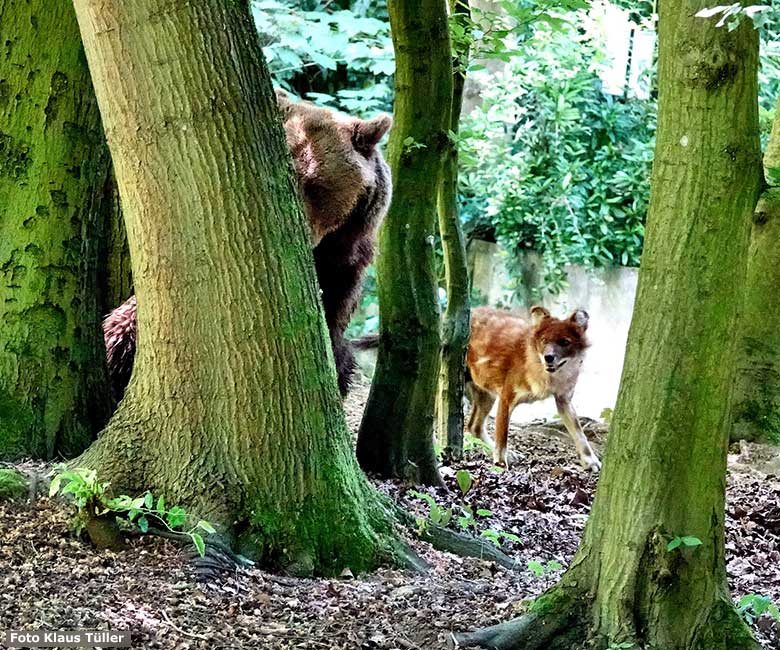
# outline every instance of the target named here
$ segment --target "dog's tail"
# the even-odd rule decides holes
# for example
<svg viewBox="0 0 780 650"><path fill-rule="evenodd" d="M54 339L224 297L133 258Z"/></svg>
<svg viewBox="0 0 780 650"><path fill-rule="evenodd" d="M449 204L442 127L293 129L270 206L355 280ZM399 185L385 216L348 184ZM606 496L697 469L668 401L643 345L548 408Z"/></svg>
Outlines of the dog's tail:
<svg viewBox="0 0 780 650"><path fill-rule="evenodd" d="M353 348L360 350L376 349L379 344L379 335L375 333L359 337L361 338L350 340L350 343Z"/></svg>

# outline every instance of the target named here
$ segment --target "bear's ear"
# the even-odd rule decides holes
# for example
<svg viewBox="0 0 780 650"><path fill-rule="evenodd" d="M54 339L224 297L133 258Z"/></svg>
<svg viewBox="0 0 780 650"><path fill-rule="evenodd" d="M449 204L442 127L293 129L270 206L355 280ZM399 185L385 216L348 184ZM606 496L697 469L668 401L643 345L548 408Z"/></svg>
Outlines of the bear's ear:
<svg viewBox="0 0 780 650"><path fill-rule="evenodd" d="M583 330L587 329L588 322L589 320L589 316L587 312L583 310L577 310L570 316L570 320Z"/></svg>
<svg viewBox="0 0 780 650"><path fill-rule="evenodd" d="M275 92L277 105L280 110L283 114L292 106L292 103L287 92L280 88L274 88Z"/></svg>
<svg viewBox="0 0 780 650"><path fill-rule="evenodd" d="M541 306L533 306L530 311L533 325L539 325L542 321L551 317L550 311Z"/></svg>
<svg viewBox="0 0 780 650"><path fill-rule="evenodd" d="M382 114L368 121L362 120L356 120L353 128L352 139L352 143L356 150L368 155L392 126L392 117L386 114Z"/></svg>

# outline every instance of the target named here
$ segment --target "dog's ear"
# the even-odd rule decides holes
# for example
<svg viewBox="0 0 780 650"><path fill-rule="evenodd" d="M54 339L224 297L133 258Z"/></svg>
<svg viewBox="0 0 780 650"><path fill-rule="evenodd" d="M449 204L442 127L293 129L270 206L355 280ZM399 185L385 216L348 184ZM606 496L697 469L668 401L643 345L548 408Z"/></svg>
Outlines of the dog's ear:
<svg viewBox="0 0 780 650"><path fill-rule="evenodd" d="M551 315L549 311L543 307L538 305L532 307L530 311L533 325L539 325L542 321L551 317Z"/></svg>
<svg viewBox="0 0 780 650"><path fill-rule="evenodd" d="M588 322L589 320L589 316L587 312L583 310L577 310L569 317L572 322L583 330L587 329Z"/></svg>

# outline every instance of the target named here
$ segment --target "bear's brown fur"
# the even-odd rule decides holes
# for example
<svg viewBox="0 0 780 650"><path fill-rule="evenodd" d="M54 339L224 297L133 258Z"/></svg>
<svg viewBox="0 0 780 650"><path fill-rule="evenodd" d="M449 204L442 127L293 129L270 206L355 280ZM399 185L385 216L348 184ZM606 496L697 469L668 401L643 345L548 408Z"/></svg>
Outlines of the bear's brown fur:
<svg viewBox="0 0 780 650"><path fill-rule="evenodd" d="M366 121L303 102L292 102L283 91L277 91L277 100L283 117L288 147L291 152L306 215L309 221L316 269L336 366L340 392L346 395L355 366L354 356L344 333L358 301L364 272L373 257L377 229L387 211L391 194L390 171L377 145L393 123L386 114ZM103 323L109 371L115 396L120 399L129 380L134 357L136 336L136 299L133 295L124 304L111 312Z"/></svg>

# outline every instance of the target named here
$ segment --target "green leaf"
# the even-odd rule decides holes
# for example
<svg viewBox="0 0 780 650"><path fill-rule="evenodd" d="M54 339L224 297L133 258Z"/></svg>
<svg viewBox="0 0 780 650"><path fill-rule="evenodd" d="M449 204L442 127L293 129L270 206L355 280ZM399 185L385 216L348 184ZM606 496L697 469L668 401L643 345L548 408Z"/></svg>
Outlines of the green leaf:
<svg viewBox="0 0 780 650"><path fill-rule="evenodd" d="M473 480L471 474L466 470L462 469L457 471L456 476L456 480L461 491L464 497L468 493L472 486Z"/></svg>
<svg viewBox="0 0 780 650"><path fill-rule="evenodd" d="M148 520L145 516L141 516L136 522L139 529L144 534L148 532L149 526Z"/></svg>
<svg viewBox="0 0 780 650"><path fill-rule="evenodd" d="M186 521L186 511L179 506L174 506L167 511L166 518L166 524L172 529L180 528Z"/></svg>
<svg viewBox="0 0 780 650"><path fill-rule="evenodd" d="M205 557L205 543L201 535L197 533L190 533L191 539L200 557Z"/></svg>
<svg viewBox="0 0 780 650"><path fill-rule="evenodd" d="M527 564L528 570L532 572L536 577L542 577L545 572L544 566L539 562L535 560L529 560Z"/></svg>
<svg viewBox="0 0 780 650"><path fill-rule="evenodd" d="M217 532L212 525L208 522L204 520L199 520L196 527L201 529L210 534L214 534Z"/></svg>
<svg viewBox="0 0 780 650"><path fill-rule="evenodd" d="M62 475L56 475L53 479L50 485L49 493L49 497L53 497L58 493L62 479Z"/></svg>
<svg viewBox="0 0 780 650"><path fill-rule="evenodd" d="M676 537L670 541L667 545L666 549L669 551L675 550L676 548L680 547L682 543L682 539L680 537Z"/></svg>
<svg viewBox="0 0 780 650"><path fill-rule="evenodd" d="M151 493L150 492L146 492L144 496L144 504L147 509L151 509L153 505L153 497Z"/></svg>
<svg viewBox="0 0 780 650"><path fill-rule="evenodd" d="M698 546L702 544L702 542L699 538L691 536L684 536L680 539L685 546L692 547Z"/></svg>
<svg viewBox="0 0 780 650"><path fill-rule="evenodd" d="M161 494L157 501L156 507L156 511L160 514L163 514L165 511L165 502L164 498Z"/></svg>
<svg viewBox="0 0 780 650"><path fill-rule="evenodd" d="M493 515L493 511L486 509L477 509L476 514L479 516L484 517L488 517Z"/></svg>

